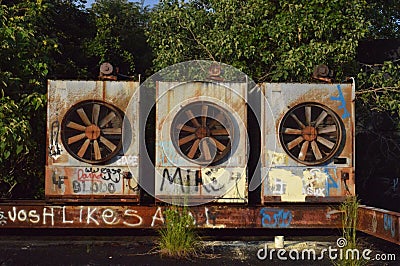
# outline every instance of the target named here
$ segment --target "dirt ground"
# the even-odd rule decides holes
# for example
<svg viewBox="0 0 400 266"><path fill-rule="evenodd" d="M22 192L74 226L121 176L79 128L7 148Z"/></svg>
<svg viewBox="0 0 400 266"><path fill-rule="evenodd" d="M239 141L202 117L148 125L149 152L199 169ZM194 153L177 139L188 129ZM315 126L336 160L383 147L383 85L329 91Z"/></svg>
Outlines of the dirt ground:
<svg viewBox="0 0 400 266"><path fill-rule="evenodd" d="M258 251L266 247L273 248L274 242L273 236L254 236L232 235L228 237L214 236L203 236L203 249L198 255L188 259L175 259L161 256L157 249L157 234L129 236L107 232L99 233L95 235L70 235L67 231L51 235L44 235L40 233L29 235L22 235L18 233L8 234L0 236L0 265L128 265L246 265L266 265L271 263L271 259L260 260L257 255ZM317 236L291 236L285 237L285 250L311 248L317 250L317 253L330 246L335 247L338 236ZM362 247L372 249L371 257L385 253L396 254L396 261L370 261L367 265L400 265L400 246L395 245L369 236L362 235L359 239ZM274 256L272 260L275 265L334 265L327 255L321 260L289 260L283 261Z"/></svg>

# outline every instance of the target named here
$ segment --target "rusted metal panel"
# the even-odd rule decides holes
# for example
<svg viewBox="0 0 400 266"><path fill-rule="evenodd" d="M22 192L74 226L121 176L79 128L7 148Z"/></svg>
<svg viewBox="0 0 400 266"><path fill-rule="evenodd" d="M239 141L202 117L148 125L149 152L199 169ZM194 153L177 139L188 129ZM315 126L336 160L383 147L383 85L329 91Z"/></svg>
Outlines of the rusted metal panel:
<svg viewBox="0 0 400 266"><path fill-rule="evenodd" d="M261 172L263 183L262 202L274 201L299 202L309 201L316 202L340 201L347 195L355 195L354 168L354 86L350 84L288 84L284 83L274 84L265 83L260 86L264 94L262 99L262 131Z"/></svg>
<svg viewBox="0 0 400 266"><path fill-rule="evenodd" d="M50 199L79 199L124 197L138 199L139 191L137 184L139 175L138 165L139 159L139 94L137 89L140 83L133 82L91 81L49 80L48 84L47 153L45 191L46 197ZM128 134L129 143L122 140L123 135Z"/></svg>
<svg viewBox="0 0 400 266"><path fill-rule="evenodd" d="M358 214L357 229L368 234L375 236L400 245L400 232L399 234L400 226L400 213L388 211L383 209L376 208L365 206L360 206L358 210Z"/></svg>
<svg viewBox="0 0 400 266"><path fill-rule="evenodd" d="M54 205L39 205L1 204L0 209L0 229L13 228L154 228L162 226L167 222L164 213L168 206L135 206L131 205L117 206L104 205L88 206ZM341 218L335 209L324 205L302 206L283 205L266 207L258 206L208 205L191 207L189 210L194 219L197 228L264 228L268 229L291 228L339 228L341 223Z"/></svg>
<svg viewBox="0 0 400 266"><path fill-rule="evenodd" d="M204 199L210 199L227 202L247 202L247 141L246 129L247 107L246 102L247 88L246 83L187 82L189 83L161 82L157 84L156 121L156 137L155 190L156 198L164 200L180 195L184 198L196 199L200 201Z"/></svg>

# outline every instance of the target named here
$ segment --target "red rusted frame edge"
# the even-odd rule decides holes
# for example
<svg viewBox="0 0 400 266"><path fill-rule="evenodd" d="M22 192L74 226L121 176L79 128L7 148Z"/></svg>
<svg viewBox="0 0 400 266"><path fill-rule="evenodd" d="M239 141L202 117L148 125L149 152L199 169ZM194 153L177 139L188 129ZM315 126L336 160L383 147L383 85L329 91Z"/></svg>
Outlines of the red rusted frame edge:
<svg viewBox="0 0 400 266"><path fill-rule="evenodd" d="M0 229L13 228L156 228L162 226L165 222L165 211L171 206L141 206L132 204L116 205L107 204L97 205L47 204L43 202L28 201L0 202ZM253 206L218 204L189 207L190 213L194 217L194 222L198 228L260 228L279 229L292 228L296 229L341 228L341 213L338 209L338 205L316 204L278 204L266 206ZM358 210L358 217L357 230L391 242L400 245L400 213L393 212L382 209L361 205Z"/></svg>
<svg viewBox="0 0 400 266"><path fill-rule="evenodd" d="M400 246L400 213L389 211L382 209L367 206L363 205L358 208L358 214L357 229L360 231L379 238L392 242Z"/></svg>
<svg viewBox="0 0 400 266"><path fill-rule="evenodd" d="M132 204L116 205L86 205L58 204L54 205L40 204L30 204L26 202L20 204L16 203L0 203L0 229L11 228L152 228L162 226L165 222L165 211L171 206L141 206ZM336 206L304 204L300 205L292 204L279 204L267 206L221 205L213 204L193 207L189 207L190 213L194 218L194 222L198 228L266 228L275 229L296 228L300 229L317 228L341 228L341 217Z"/></svg>

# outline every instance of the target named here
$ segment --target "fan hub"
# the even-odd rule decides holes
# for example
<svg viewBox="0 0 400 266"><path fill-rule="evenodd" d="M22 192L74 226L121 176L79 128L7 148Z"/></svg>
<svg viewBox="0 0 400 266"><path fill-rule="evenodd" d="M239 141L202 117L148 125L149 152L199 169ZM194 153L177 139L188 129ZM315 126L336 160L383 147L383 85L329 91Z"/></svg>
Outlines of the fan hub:
<svg viewBox="0 0 400 266"><path fill-rule="evenodd" d="M314 127L310 126L306 126L303 130L302 128L302 134L303 138L307 141L314 141L317 137L317 131Z"/></svg>
<svg viewBox="0 0 400 266"><path fill-rule="evenodd" d="M87 138L91 140L99 139L101 131L99 127L93 124L91 125L86 127L85 132Z"/></svg>
<svg viewBox="0 0 400 266"><path fill-rule="evenodd" d="M211 136L210 135L210 130L206 127L202 126L197 129L195 133L197 138L201 139L207 137Z"/></svg>

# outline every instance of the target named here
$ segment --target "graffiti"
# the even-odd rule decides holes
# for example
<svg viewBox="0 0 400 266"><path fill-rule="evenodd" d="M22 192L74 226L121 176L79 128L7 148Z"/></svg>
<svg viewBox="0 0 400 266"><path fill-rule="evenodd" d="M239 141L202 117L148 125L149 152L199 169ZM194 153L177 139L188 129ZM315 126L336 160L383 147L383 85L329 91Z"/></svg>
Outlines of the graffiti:
<svg viewBox="0 0 400 266"><path fill-rule="evenodd" d="M32 228L78 228L82 227L89 228L108 228L141 227L153 228L160 227L170 222L166 219L164 211L169 207L157 206L146 207L144 206L99 206L70 206L56 206L51 205L47 206L3 206L0 210L0 220L3 227L0 228L17 228L21 227ZM293 226L294 222L294 215L293 210L284 209L280 207L261 207L256 209L256 212L244 212L252 217L238 217L239 213L227 209L214 206L201 206L188 208L188 213L193 219L193 225L202 228L224 228L232 226L236 227L241 226L252 227L257 226L253 223L258 219L252 214L260 215L258 221L258 225L266 228L287 228ZM341 213L337 210L332 210L328 213L324 210L319 213L322 215L334 215ZM341 217L333 217L337 220Z"/></svg>
<svg viewBox="0 0 400 266"><path fill-rule="evenodd" d="M343 119L348 118L350 117L350 113L348 111L346 107L346 101L345 101L343 93L341 88L340 85L337 85L337 87L339 95L338 97L331 96L330 99L334 101L340 101L341 105L337 108L340 109L338 110L343 109L344 113L343 112L342 117Z"/></svg>
<svg viewBox="0 0 400 266"><path fill-rule="evenodd" d="M324 169L324 171L328 178L326 180L326 193L328 197L330 194L331 188L338 189L340 189L336 181L329 172L328 169ZM336 177L336 169L333 169L335 175Z"/></svg>
<svg viewBox="0 0 400 266"><path fill-rule="evenodd" d="M72 183L74 193L108 193L112 194L116 192L116 187L114 183L104 183L100 181L89 182L85 181L78 181L74 180Z"/></svg>
<svg viewBox="0 0 400 266"><path fill-rule="evenodd" d="M329 196L333 189L341 189L327 168L315 168L292 171L284 169L272 168L274 169L269 170L267 182L269 186L265 186L265 192L268 194L277 195L286 198L281 200L296 201L302 201L306 196L325 197ZM336 174L336 169L333 169L335 176Z"/></svg>
<svg viewBox="0 0 400 266"><path fill-rule="evenodd" d="M281 179L277 178L275 178L274 181L273 189L272 193L274 194L278 194L280 195L284 194L286 189L286 185Z"/></svg>
<svg viewBox="0 0 400 266"><path fill-rule="evenodd" d="M182 192L184 192L183 182L181 173L181 169L178 167L175 172L173 176L170 175L168 169L166 168L164 169L163 174L162 182L161 184L160 191L163 191L165 179L168 179L170 185L172 185L174 183L177 176L179 177L179 182L181 186Z"/></svg>
<svg viewBox="0 0 400 266"><path fill-rule="evenodd" d="M390 231L393 238L394 236L395 238L395 225L393 219L391 215L385 213L383 219L384 217L384 230L386 231Z"/></svg>
<svg viewBox="0 0 400 266"><path fill-rule="evenodd" d="M60 130L60 128L59 121L53 121L51 125L50 141L49 152L49 156L56 160L61 156L61 147L58 142L58 138Z"/></svg>
<svg viewBox="0 0 400 266"><path fill-rule="evenodd" d="M54 207L45 207L41 210L32 209L30 210L13 208L7 213L7 218L3 211L3 219L5 222L8 218L11 223L28 223L55 226L56 224L71 225L82 224L80 225L107 226L114 226L120 224L130 227L136 227L142 225L143 219L136 210L131 209L127 209L121 213L115 209L109 208L102 209L98 207L87 207L81 206L75 215L69 214L66 206L61 207L56 206Z"/></svg>
<svg viewBox="0 0 400 266"><path fill-rule="evenodd" d="M155 213L152 218L151 228L152 227L154 227L156 221L161 221L161 224L164 224L165 222L162 212L161 207L158 207Z"/></svg>
<svg viewBox="0 0 400 266"><path fill-rule="evenodd" d="M131 227L136 227L142 225L143 219L138 213L136 210L127 209L126 211L125 209L124 216L127 217L133 217L138 220L136 223L131 223L128 221L124 220L123 223L125 225Z"/></svg>
<svg viewBox="0 0 400 266"><path fill-rule="evenodd" d="M399 180L399 178L396 178L394 179L393 180L393 189L394 193L398 188Z"/></svg>
<svg viewBox="0 0 400 266"><path fill-rule="evenodd" d="M285 211L282 209L266 208L262 208L264 209L261 209L260 213L262 217L261 222L263 227L276 228L274 227L284 228L290 226L292 219L292 213L289 211Z"/></svg>
<svg viewBox="0 0 400 266"><path fill-rule="evenodd" d="M170 168L164 168L161 183L159 187L159 192L167 190L167 185L175 185L180 187L175 187L182 192L191 193L197 193L202 191L199 187L203 188L205 193L213 194L216 192L223 192L226 188L228 183L233 185L239 181L242 177L242 174L238 171L228 171L222 168L205 168L200 170L182 169L178 167L172 175Z"/></svg>
<svg viewBox="0 0 400 266"><path fill-rule="evenodd" d="M68 178L67 176L58 176L57 177L56 172L53 172L52 176L52 180L53 184L58 186L59 189L61 189L65 179L69 179Z"/></svg>
<svg viewBox="0 0 400 266"><path fill-rule="evenodd" d="M119 183L121 179L122 176L121 169L105 168L98 168L94 169L90 167L91 168L80 169L78 170L77 175L78 181L85 181L90 180L101 179L107 181L111 181L114 183Z"/></svg>
<svg viewBox="0 0 400 266"><path fill-rule="evenodd" d="M290 170L281 169L274 168L268 171L268 180L279 180L286 185L285 188L284 193L280 194L282 202L283 201L300 202L304 202L306 195L303 194L303 181L301 177L293 174ZM277 188L273 182L270 182L267 188L271 191L277 190Z"/></svg>
<svg viewBox="0 0 400 266"><path fill-rule="evenodd" d="M211 218L212 222L212 226L213 224L215 227L217 215L216 214L211 212L206 206L205 208L206 224L206 225L210 225L209 221Z"/></svg>
<svg viewBox="0 0 400 266"><path fill-rule="evenodd" d="M122 156L114 163L118 166L137 166L138 164L138 156L128 155L130 156Z"/></svg>
<svg viewBox="0 0 400 266"><path fill-rule="evenodd" d="M219 191L224 188L224 184L219 184L217 177L222 174L220 172L219 174L219 169L204 169L204 175L203 174L200 176L204 176L205 181L206 180L207 180L206 184L203 184L203 181L202 183L205 190L209 193L212 191ZM224 171L224 169L220 169L223 171Z"/></svg>
<svg viewBox="0 0 400 266"><path fill-rule="evenodd" d="M14 222L17 220L20 222L29 222L33 224L36 224L40 222L42 217L42 221L43 225L45 225L47 221L47 217L51 217L51 225L54 225L54 208L49 208L51 212L47 212L48 209L45 206L43 209L42 215L38 215L40 214L35 210L30 210L28 211L23 209L19 210L18 211L16 207L12 207L12 211L8 211L8 217L10 221Z"/></svg>
<svg viewBox="0 0 400 266"><path fill-rule="evenodd" d="M128 180L128 182L126 182L126 186L132 191L134 192L138 192L140 189L138 184L135 185L137 186L133 186L131 185L131 181L133 177L133 176L131 172L123 172L123 178Z"/></svg>
<svg viewBox="0 0 400 266"><path fill-rule="evenodd" d="M327 177L325 173L322 173L320 169L315 169L315 168L308 171L303 171L303 176L306 187L305 187L307 196L308 195L325 197L325 192L324 194L325 189L325 185Z"/></svg>
<svg viewBox="0 0 400 266"><path fill-rule="evenodd" d="M3 226L6 224L7 224L7 217L5 215L4 211L0 211L0 225Z"/></svg>
<svg viewBox="0 0 400 266"><path fill-rule="evenodd" d="M307 195L319 197L325 197L325 192L324 194L325 188L314 188L308 187L306 190Z"/></svg>
<svg viewBox="0 0 400 266"><path fill-rule="evenodd" d="M372 232L376 233L377 229L377 218L375 210L373 213L372 222Z"/></svg>
<svg viewBox="0 0 400 266"><path fill-rule="evenodd" d="M203 186L203 181L201 176L201 172L198 170L196 170L195 173L195 190L196 192L199 191L199 185ZM190 186L190 182L191 178L190 176L191 174L191 170L189 169L187 169L186 181L185 184L186 186Z"/></svg>

